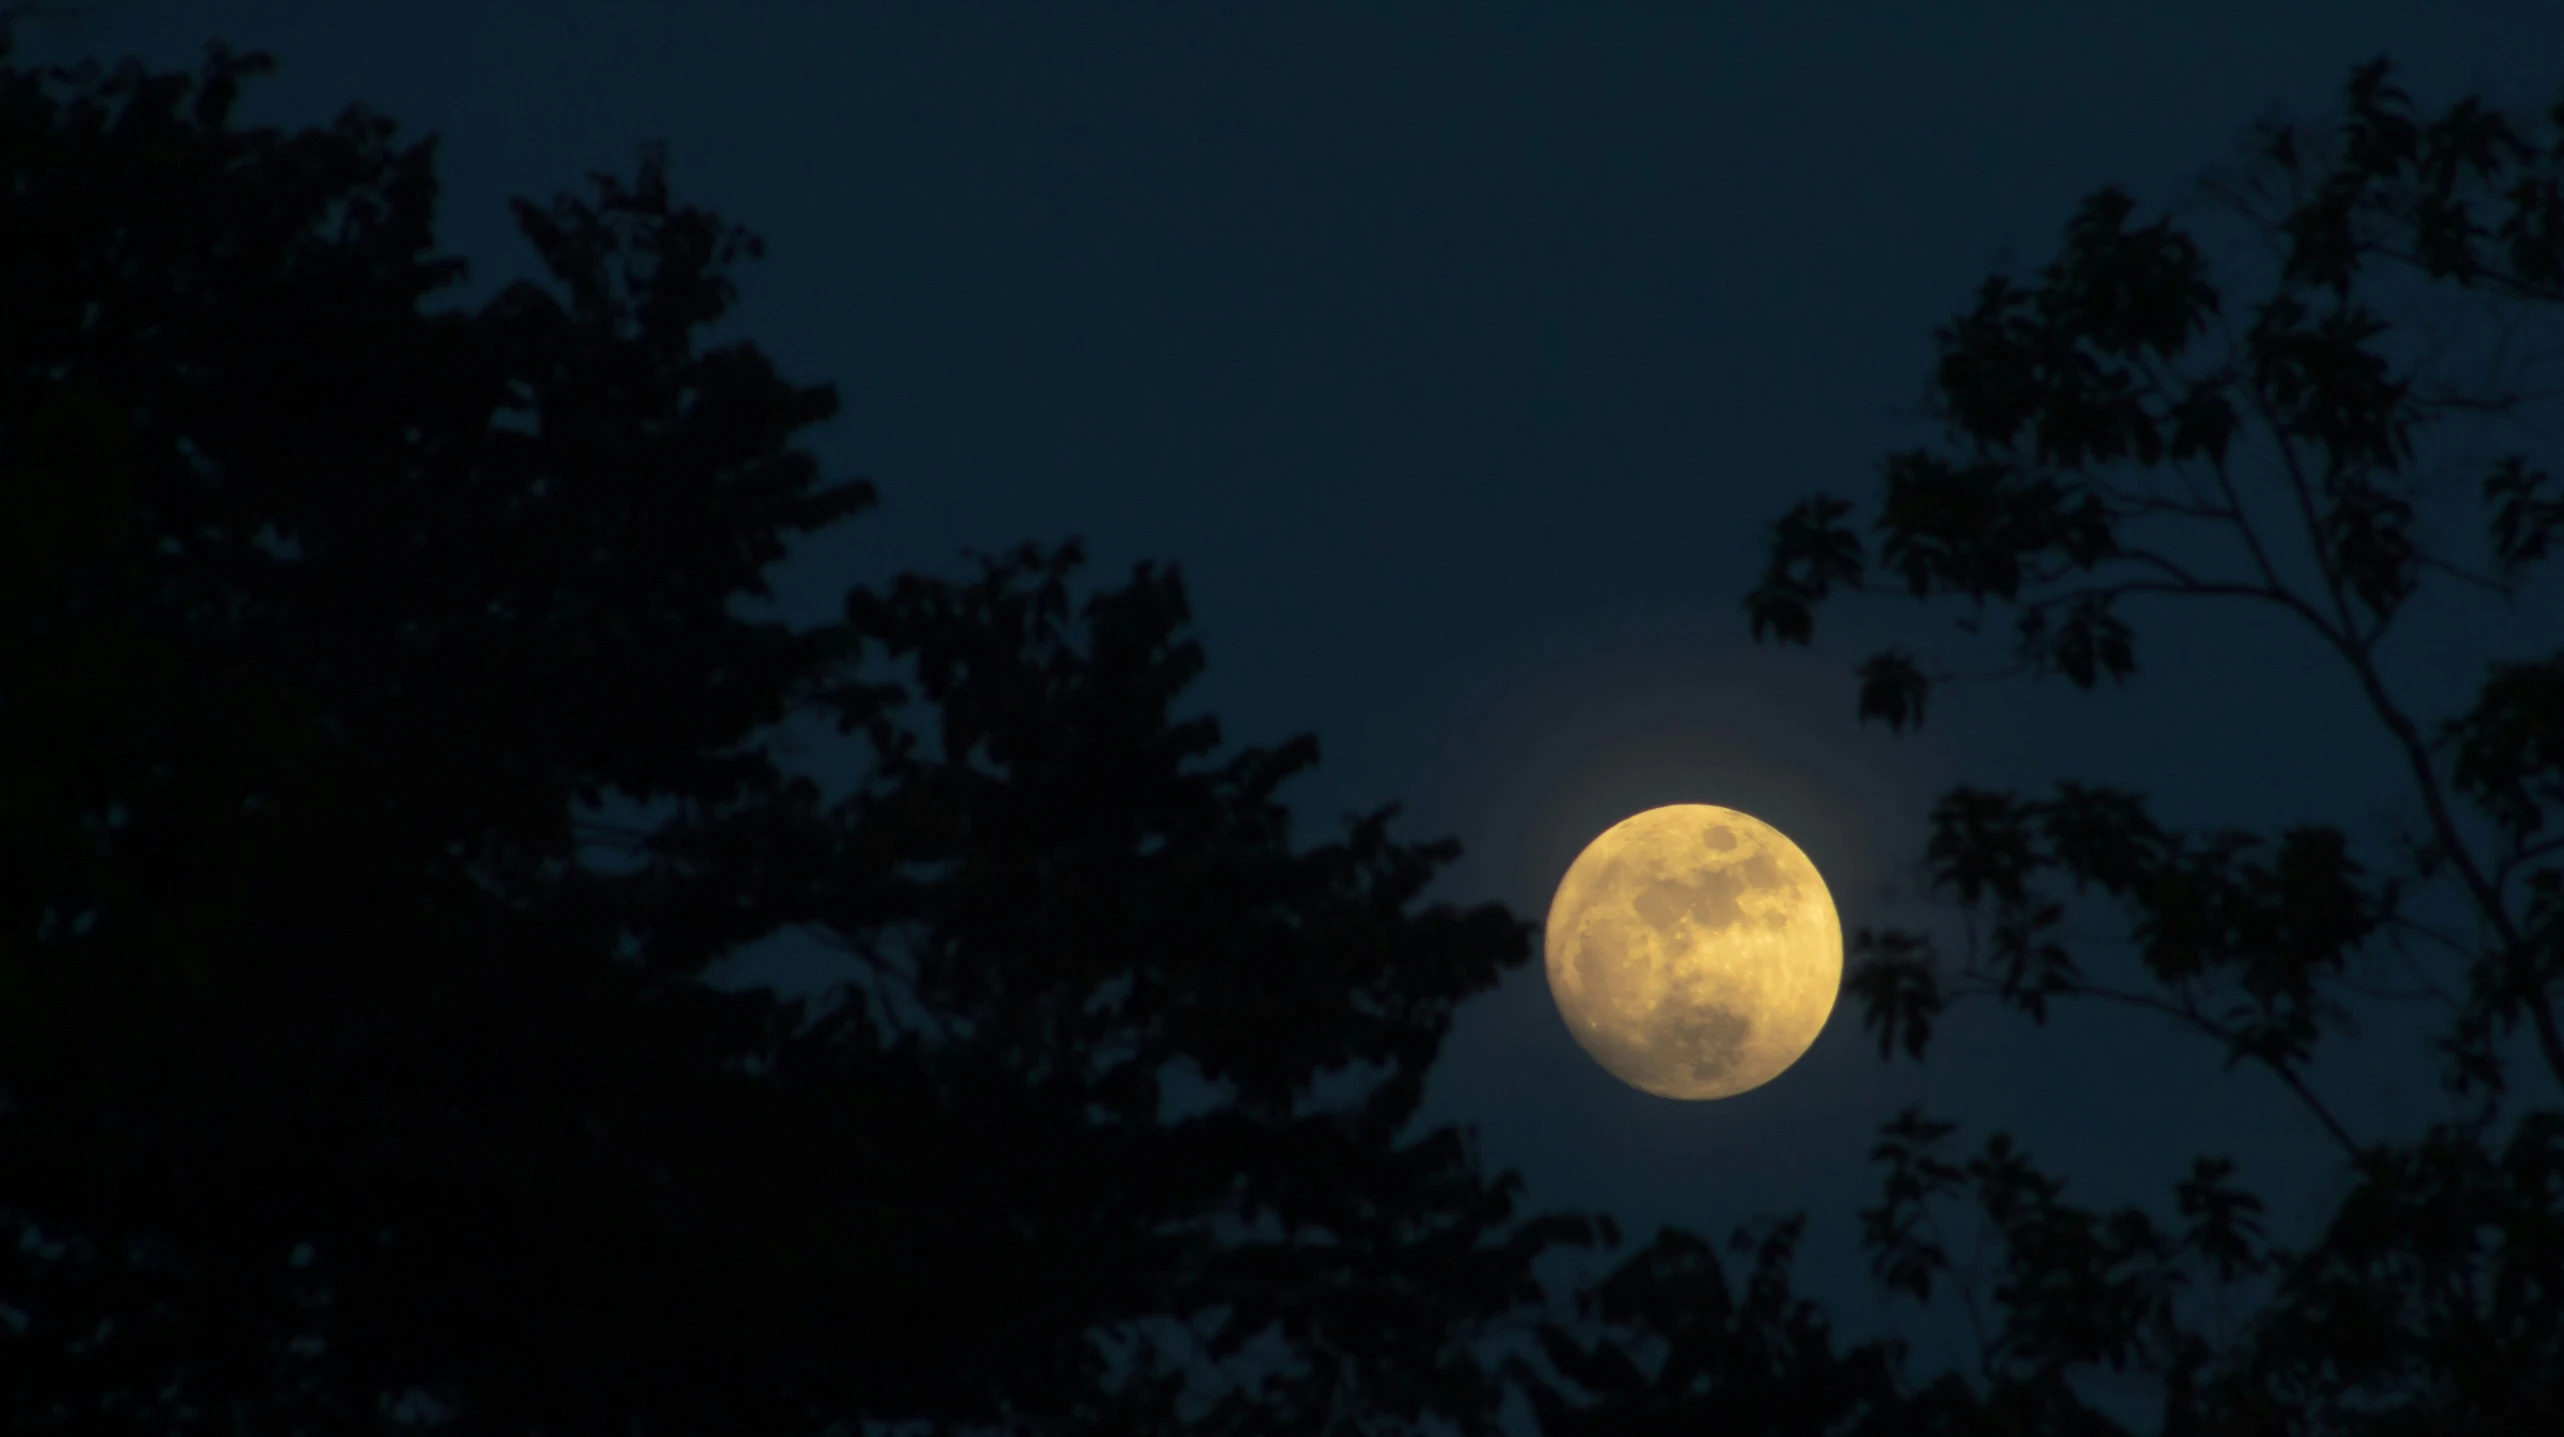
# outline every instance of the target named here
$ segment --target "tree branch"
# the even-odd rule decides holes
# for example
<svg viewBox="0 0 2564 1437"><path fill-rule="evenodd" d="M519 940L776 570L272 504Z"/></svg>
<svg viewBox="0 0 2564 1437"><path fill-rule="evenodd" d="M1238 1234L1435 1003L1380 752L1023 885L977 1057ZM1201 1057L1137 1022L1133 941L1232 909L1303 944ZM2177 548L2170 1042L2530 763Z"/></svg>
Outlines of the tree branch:
<svg viewBox="0 0 2564 1437"><path fill-rule="evenodd" d="M2434 835L2486 921L2492 924L2510 956L2520 955L2523 942L2498 892L2463 841L2434 774L2426 744L2415 724L2395 705L2372 661L2373 633L2362 640L2351 620L2337 574L2325 553L2309 487L2284 432L2256 387L2254 403L2279 439L2279 450L2341 623L2339 630L2325 624L2300 600L2295 605L2350 664L2373 708L2401 748L2421 795ZM2542 990L2522 994L2546 1064L2559 1080L2564 1080L2564 1035ZM2276 578L2247 521L2237 520L2264 574L2277 587ZM2219 480L2234 503L2231 481L2219 465Z"/></svg>
<svg viewBox="0 0 2564 1437"><path fill-rule="evenodd" d="M2286 478L2326 590L2331 599L2342 640L2364 651L2377 635L2361 636L2323 532L2321 521L2315 509L2312 488L2297 457L2285 425L2280 422L2258 385L2246 386L2253 394L2255 407L2273 433Z"/></svg>
<svg viewBox="0 0 2564 1437"><path fill-rule="evenodd" d="M2232 519L2233 512L2223 506L2181 501L2153 494L2141 494L2095 480L2093 488L2130 517L2167 516L2210 521Z"/></svg>
<svg viewBox="0 0 2564 1437"><path fill-rule="evenodd" d="M2162 594L2204 597L2244 597L2278 601L2285 598L2262 586L2190 579L2186 577L2169 582L2134 580L2111 584L2092 585L2024 602L2022 607L2040 610L2085 599L2117 597L2130 594Z"/></svg>
<svg viewBox="0 0 2564 1437"><path fill-rule="evenodd" d="M2506 599L2513 595L2514 587L2488 576L2482 575L2426 553L2418 553L2417 558L2421 566L2439 571L2455 579L2489 591Z"/></svg>
<svg viewBox="0 0 2564 1437"><path fill-rule="evenodd" d="M2482 286L2501 298L2537 303L2564 303L2564 289L2527 283L2498 268L2486 267L2475 271L2467 280L2468 287ZM2397 261L2427 273L2427 264L2420 256L2370 237L2360 246L2379 256Z"/></svg>
<svg viewBox="0 0 2564 1437"><path fill-rule="evenodd" d="M2434 998L2453 1013L2462 1012L2462 1006L2456 997L2431 979L2398 934L2391 931L2398 927L2407 927L2448 947L2462 959L2473 955L2446 935L2419 923L2397 917L2390 917L2385 921L2389 931L2389 941L2408 974Z"/></svg>
<svg viewBox="0 0 2564 1437"><path fill-rule="evenodd" d="M2189 1023L2204 1033L2230 1045L2234 1041L2231 1031L2203 1014L2186 1001L2178 1006L2148 994L2128 992L2087 984L2074 991L2163 1014ZM2346 1129L2291 1066L2264 1058L2255 1059L2272 1072L2305 1104L2348 1155L2356 1158L2362 1150Z"/></svg>
<svg viewBox="0 0 2564 1437"><path fill-rule="evenodd" d="M2564 852L2564 832L2540 842L2524 844L2502 858L2495 867L2492 882L2497 891L2507 886L2510 879L2521 867L2538 859Z"/></svg>
<svg viewBox="0 0 2564 1437"><path fill-rule="evenodd" d="M2426 743L2415 724L2393 702L2367 651L2342 645L2342 653L2352 665L2373 708L2398 743L2420 793L2435 836L2451 867L2458 873L2484 920L2494 928L2507 956L2515 961L2524 956L2525 943L2499 892L2462 839L2433 770ZM2543 989L2522 991L2521 1000L2530 1015L2542 1055L2555 1077L2564 1082L2564 1037Z"/></svg>
<svg viewBox="0 0 2564 1437"><path fill-rule="evenodd" d="M2218 485L2234 515L2233 523L2272 598L2297 614L2324 636L2338 646L2342 639L2315 609L2281 580L2243 506L2226 465L2221 459L2211 466Z"/></svg>

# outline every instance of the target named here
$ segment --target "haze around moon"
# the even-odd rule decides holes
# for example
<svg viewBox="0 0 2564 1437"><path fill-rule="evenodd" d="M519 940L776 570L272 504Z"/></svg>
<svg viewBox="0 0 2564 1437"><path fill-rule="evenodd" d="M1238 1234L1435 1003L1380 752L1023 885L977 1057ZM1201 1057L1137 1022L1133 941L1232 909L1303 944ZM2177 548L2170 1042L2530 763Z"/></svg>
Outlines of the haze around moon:
<svg viewBox="0 0 2564 1437"><path fill-rule="evenodd" d="M1620 821L1593 840L1570 866L1552 899L1545 930L1545 967L1554 1000L1577 1042L1608 1071L1643 1091L1681 1100L1723 1099L1764 1085L1796 1062L1821 1032L1839 993L1843 962L1842 933L1830 892L1812 861L1785 835L1753 816L1715 805L1683 804L1654 808Z"/></svg>

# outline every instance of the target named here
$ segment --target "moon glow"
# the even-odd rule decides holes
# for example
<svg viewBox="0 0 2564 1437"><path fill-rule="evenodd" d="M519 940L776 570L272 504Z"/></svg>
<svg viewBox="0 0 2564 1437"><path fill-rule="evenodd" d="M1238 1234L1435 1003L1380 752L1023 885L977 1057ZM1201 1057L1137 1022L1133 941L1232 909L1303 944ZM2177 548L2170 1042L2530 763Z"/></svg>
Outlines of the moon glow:
<svg viewBox="0 0 2564 1437"><path fill-rule="evenodd" d="M1823 1029L1838 995L1844 958L1840 922L1828 889L1811 860L1784 834L1750 815L1711 804L1656 807L1623 820L1596 837L1569 867L1552 900L1545 929L1545 968L1554 999L1576 1040L1604 1069L1643 1091L1684 1100L1725 1098L1759 1087L1795 1063Z"/></svg>

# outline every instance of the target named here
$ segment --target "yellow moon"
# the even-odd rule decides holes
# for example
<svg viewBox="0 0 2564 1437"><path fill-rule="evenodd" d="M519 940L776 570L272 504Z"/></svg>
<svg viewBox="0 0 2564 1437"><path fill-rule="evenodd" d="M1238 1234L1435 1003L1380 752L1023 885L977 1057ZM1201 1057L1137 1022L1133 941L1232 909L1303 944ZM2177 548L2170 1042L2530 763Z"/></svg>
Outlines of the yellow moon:
<svg viewBox="0 0 2564 1437"><path fill-rule="evenodd" d="M1686 1100L1726 1098L1765 1084L1800 1059L1823 1027L1838 996L1844 958L1840 922L1828 889L1811 860L1784 834L1748 814L1712 805L1661 806L1624 819L1596 837L1570 866L1552 899L1545 930L1545 970L1557 1006L1580 1045L1615 1077L1652 1094Z"/></svg>

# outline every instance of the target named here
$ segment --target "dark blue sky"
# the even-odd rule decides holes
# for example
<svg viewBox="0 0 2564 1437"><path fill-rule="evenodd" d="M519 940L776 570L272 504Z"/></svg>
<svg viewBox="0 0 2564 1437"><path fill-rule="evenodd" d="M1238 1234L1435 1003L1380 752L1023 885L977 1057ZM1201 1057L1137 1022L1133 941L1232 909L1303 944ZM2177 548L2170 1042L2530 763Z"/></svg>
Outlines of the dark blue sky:
<svg viewBox="0 0 2564 1437"><path fill-rule="evenodd" d="M1769 519L1814 487L1867 499L1877 458L1932 436L1911 416L1941 324L1997 263L2042 264L2079 196L2118 182L2155 214L2272 109L2329 116L2352 66L2383 53L2426 105L2468 93L2540 110L2564 87L2564 16L2551 2L2086 4L1322 3L869 4L832 0L206 3L128 0L73 41L33 40L29 58L128 51L181 67L216 33L281 60L243 107L258 122L316 123L356 99L442 138L445 245L475 263L469 299L532 270L502 203L629 171L639 142L667 139L675 189L767 238L734 323L800 381L835 381L843 415L809 439L830 474L874 477L885 504L776 574L786 614L829 618L845 585L909 567L955 572L961 550L1084 535L1103 577L1146 557L1183 564L1212 666L1199 696L1240 742L1315 730L1327 762L1295 797L1313 839L1343 811L1404 799L1410 837L1457 835L1469 850L1443 892L1539 916L1563 867L1598 830L1642 807L1697 800L1747 809L1787 831L1827 872L1847 928L1926 915L1895 900L1932 796L1960 781L2038 787L2063 776L2143 784L2179 823L2339 821L2359 832L2412 804L2374 725L2343 716L2350 685L2298 636L2257 617L2162 611L2125 696L2003 687L1946 696L1920 738L1855 726L1849 664L1886 636L1945 634L1943 619L1898 604L1823 613L1814 653L1753 647L1738 611ZM1981 1133L2007 1126L2089 1198L2162 1203L2193 1151L2228 1151L2283 1206L2326 1195L2331 1152L2277 1085L2135 1015L2070 1015L2043 1032L1994 1014L1946 1024L1927 1072L1883 1065L1845 1007L1797 1069L1735 1101L1680 1105L1622 1087L1573 1046L1534 966L1464 1014L1434 1084L1436 1111L1478 1125L1489 1160L1525 1173L1534 1199L1719 1232L1757 1213L1812 1212L1802 1278L1858 1334L1891 1322L1934 1344L1954 1328L1872 1298L1851 1215L1877 1192L1864 1156L1877 1122L1911 1100ZM2410 682L2471 676L2494 640L2554 629L2551 579L2514 616L2453 604L2421 615L2387 653ZM2427 1114L2428 1070L2384 1025L2317 1079L2367 1137ZM2245 232L2202 212L2200 236L2225 260ZM785 944L761 972L807 973L807 952Z"/></svg>

